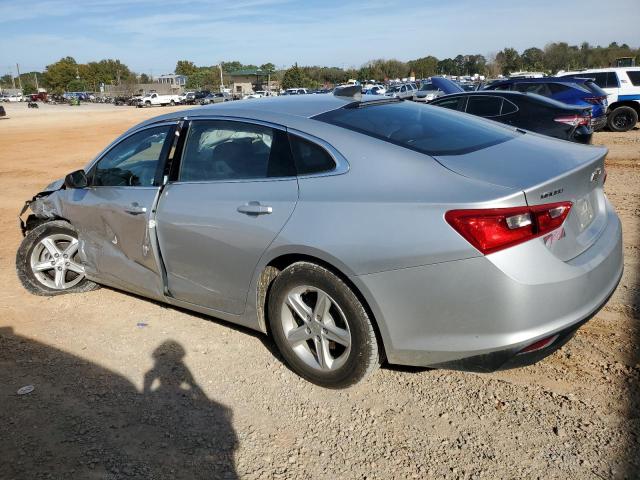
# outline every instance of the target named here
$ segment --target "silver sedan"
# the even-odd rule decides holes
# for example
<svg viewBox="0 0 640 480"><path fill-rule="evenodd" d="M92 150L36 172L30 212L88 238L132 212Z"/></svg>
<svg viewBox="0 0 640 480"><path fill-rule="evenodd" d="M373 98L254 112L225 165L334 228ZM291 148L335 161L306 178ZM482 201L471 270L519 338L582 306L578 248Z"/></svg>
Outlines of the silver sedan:
<svg viewBox="0 0 640 480"><path fill-rule="evenodd" d="M620 222L604 193L606 149L555 140L454 111L388 98L337 91L335 95L310 95L227 103L163 115L131 128L81 169L50 185L24 207L32 211L21 224L25 237L17 254L17 273L27 290L42 295L88 291L102 284L240 324L270 335L291 368L310 381L335 389L359 382L383 363L488 371L532 363L554 351L603 306L618 284L623 266Z"/></svg>

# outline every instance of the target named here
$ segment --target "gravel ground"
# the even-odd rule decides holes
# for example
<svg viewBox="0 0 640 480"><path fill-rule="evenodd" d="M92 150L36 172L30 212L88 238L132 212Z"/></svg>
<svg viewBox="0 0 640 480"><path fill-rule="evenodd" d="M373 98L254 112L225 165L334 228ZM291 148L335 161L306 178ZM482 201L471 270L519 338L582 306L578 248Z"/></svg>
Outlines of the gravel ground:
<svg viewBox="0 0 640 480"><path fill-rule="evenodd" d="M490 478L640 478L640 312L640 130L619 134L601 132L594 141L609 146L607 192L622 218L625 240L625 273L619 288L606 307L561 350L534 366L487 375L385 366L365 383L344 391L325 390L305 382L283 366L271 342L259 334L219 321L109 289L52 298L31 297L19 286L14 269L14 255L21 238L14 219L23 201L51 180L81 166L115 136L137 122L169 109L137 109L104 105L46 106L33 111L13 104L6 107L10 118L0 121L0 217L6 226L0 248L0 427L0 479L223 479L322 478L331 479ZM34 385L34 391L23 396L15 393L24 385Z"/></svg>

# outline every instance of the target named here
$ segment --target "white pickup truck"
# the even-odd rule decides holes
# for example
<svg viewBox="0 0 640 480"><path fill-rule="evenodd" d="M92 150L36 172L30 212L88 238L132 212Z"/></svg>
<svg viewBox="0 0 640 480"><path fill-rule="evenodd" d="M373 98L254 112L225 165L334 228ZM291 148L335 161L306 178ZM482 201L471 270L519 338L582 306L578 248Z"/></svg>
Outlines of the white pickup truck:
<svg viewBox="0 0 640 480"><path fill-rule="evenodd" d="M159 105L161 106L172 105L176 105L181 103L181 99L179 95L161 95L156 93L152 93L144 96L140 99L138 103L138 107L147 107Z"/></svg>

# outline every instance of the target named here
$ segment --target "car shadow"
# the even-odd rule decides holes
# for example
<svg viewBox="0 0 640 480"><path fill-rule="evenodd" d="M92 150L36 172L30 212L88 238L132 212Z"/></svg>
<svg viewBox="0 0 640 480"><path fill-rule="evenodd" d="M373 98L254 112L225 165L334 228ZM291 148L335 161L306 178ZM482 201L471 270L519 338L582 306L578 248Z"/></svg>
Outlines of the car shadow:
<svg viewBox="0 0 640 480"><path fill-rule="evenodd" d="M3 431L0 445L0 478L12 479L31 478L91 478L102 479L143 478L236 479L234 455L238 442L232 423L232 414L230 409L208 398L182 360L186 351L177 341L167 341L158 346L153 353L154 365L144 377L144 386L142 391L124 377L97 364L20 335L5 327L0 329L0 422ZM35 390L23 396L16 392L25 385L33 385Z"/></svg>
<svg viewBox="0 0 640 480"><path fill-rule="evenodd" d="M177 306L140 296L134 293L103 286L102 288L108 288L120 294L126 295L143 301L147 301L155 304L160 307L181 312L206 321L210 321L218 323L240 333L248 335L258 339L274 358L281 363L288 369L294 373L286 362L284 358L280 353L276 345L271 336L244 326L233 323L217 317L211 316ZM390 364L385 360L381 366L382 369L399 372L410 373L420 373L432 370L434 368L426 367L410 366Z"/></svg>

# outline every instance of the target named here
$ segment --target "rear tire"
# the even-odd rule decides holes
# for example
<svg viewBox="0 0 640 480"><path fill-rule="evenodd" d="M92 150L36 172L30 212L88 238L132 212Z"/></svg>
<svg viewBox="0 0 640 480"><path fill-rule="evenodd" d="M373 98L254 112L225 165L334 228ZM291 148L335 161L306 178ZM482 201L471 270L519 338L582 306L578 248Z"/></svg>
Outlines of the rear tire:
<svg viewBox="0 0 640 480"><path fill-rule="evenodd" d="M290 368L304 378L315 384L329 388L344 388L360 382L378 368L382 360L374 328L366 310L352 290L336 275L321 266L307 262L297 262L282 271L274 281L270 290L268 302L268 317L270 329L277 346Z"/></svg>
<svg viewBox="0 0 640 480"><path fill-rule="evenodd" d="M611 131L620 132L630 131L635 126L638 121L638 113L634 108L627 106L621 106L616 108L611 112L609 114L607 118L607 125Z"/></svg>
<svg viewBox="0 0 640 480"><path fill-rule="evenodd" d="M77 293L90 291L99 288L98 284L86 279L82 265L78 256L77 232L70 223L62 220L55 220L38 225L25 236L18 250L16 257L16 268L18 277L24 287L32 294L46 296L51 296L69 293Z"/></svg>

